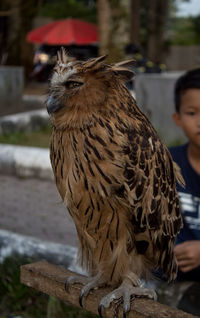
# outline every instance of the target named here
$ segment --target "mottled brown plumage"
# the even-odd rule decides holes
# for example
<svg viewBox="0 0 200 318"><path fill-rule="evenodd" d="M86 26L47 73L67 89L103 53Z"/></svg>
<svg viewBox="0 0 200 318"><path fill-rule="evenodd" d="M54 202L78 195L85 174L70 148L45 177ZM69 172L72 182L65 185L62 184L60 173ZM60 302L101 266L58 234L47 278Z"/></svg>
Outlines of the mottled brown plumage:
<svg viewBox="0 0 200 318"><path fill-rule="evenodd" d="M57 64L51 80L50 93L47 103L47 108L51 116L53 129L52 133L50 155L57 188L75 223L78 235L81 265L87 268L90 276L94 277L93 281L88 279L88 284L83 290L83 294L87 294L90 289L96 286L110 285L114 288L118 287L119 297L124 295L125 289L140 285L140 278L145 277L148 272L161 268L163 273L170 280L176 279L177 265L173 251L174 240L181 226L182 222L176 186L176 181L183 182L178 168L173 161L166 147L160 140L150 122L138 108L135 101L124 84L132 77L132 72L127 68L132 61L110 65L104 64L104 56L84 62L76 61L69 61L64 51L59 54ZM102 300L102 305L109 305L111 298ZM129 303L125 300L124 312L129 311Z"/></svg>

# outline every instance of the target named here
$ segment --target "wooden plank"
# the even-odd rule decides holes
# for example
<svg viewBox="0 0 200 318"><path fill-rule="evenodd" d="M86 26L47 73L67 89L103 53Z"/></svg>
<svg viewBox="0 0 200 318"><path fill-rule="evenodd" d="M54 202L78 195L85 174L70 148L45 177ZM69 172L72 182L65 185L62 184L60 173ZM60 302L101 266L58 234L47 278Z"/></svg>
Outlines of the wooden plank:
<svg viewBox="0 0 200 318"><path fill-rule="evenodd" d="M62 267L53 265L45 261L42 261L21 266L21 282L28 286L64 301L79 307L79 296L82 285L76 284L70 286L68 294L65 290L65 282L68 277L76 275L79 275ZM132 300L131 311L128 316L130 318L194 318L197 317L179 310L175 309L151 300L142 298L138 298L133 301ZM98 315L98 304L101 298L111 290L107 288L101 288L90 292L87 298L83 303L85 309ZM114 307L113 304L111 307L102 312L104 317L114 318ZM118 317L123 317L122 309L120 305L118 313Z"/></svg>

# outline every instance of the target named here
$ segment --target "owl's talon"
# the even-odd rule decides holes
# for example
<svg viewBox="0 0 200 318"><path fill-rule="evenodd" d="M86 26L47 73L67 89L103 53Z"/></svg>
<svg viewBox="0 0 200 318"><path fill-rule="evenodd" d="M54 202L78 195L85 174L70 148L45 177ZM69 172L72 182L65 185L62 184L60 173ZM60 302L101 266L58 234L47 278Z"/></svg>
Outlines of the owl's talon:
<svg viewBox="0 0 200 318"><path fill-rule="evenodd" d="M79 301L80 306L83 307L83 301L85 297L86 299L90 291L94 289L102 286L105 285L105 280L101 277L103 276L96 275L98 276L90 277L78 276L74 276L68 277L65 283L65 288L66 292L69 292L69 286L73 284L80 284L84 285L80 292Z"/></svg>
<svg viewBox="0 0 200 318"><path fill-rule="evenodd" d="M72 277L68 277L65 282L65 290L68 294L69 291L69 289L70 281L72 281L74 278L74 276L70 276Z"/></svg>
<svg viewBox="0 0 200 318"><path fill-rule="evenodd" d="M127 313L130 309L129 306L125 305L123 307L123 318L127 318Z"/></svg>
<svg viewBox="0 0 200 318"><path fill-rule="evenodd" d="M83 306L83 299L85 295L84 292L84 291L82 288L79 298L79 303L82 308Z"/></svg>
<svg viewBox="0 0 200 318"><path fill-rule="evenodd" d="M123 318L127 318L127 311L123 311Z"/></svg>
<svg viewBox="0 0 200 318"><path fill-rule="evenodd" d="M98 312L100 317L103 318L102 312L102 308L105 307L101 304L99 304L98 308Z"/></svg>
<svg viewBox="0 0 200 318"><path fill-rule="evenodd" d="M71 276L67 278L65 282L65 288L66 292L69 292L69 286L75 284L81 284L83 285L89 283L87 282L91 280L87 277L79 276Z"/></svg>
<svg viewBox="0 0 200 318"><path fill-rule="evenodd" d="M146 288L140 287L136 287L131 285L126 282L124 282L120 287L114 290L102 298L99 304L99 309L98 307L99 314L102 318L102 308L108 308L111 304L112 302L116 300L119 302L117 308L122 302L123 304L123 318L126 318L128 313L130 310L131 306L131 302L134 298L139 297L147 297L147 298L156 300L157 296L154 290Z"/></svg>

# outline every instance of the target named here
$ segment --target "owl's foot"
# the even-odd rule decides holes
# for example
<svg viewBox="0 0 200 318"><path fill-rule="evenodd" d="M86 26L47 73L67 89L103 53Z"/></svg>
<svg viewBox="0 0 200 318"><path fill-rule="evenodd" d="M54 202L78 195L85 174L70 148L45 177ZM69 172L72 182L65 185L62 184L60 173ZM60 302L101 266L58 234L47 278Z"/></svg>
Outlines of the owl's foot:
<svg viewBox="0 0 200 318"><path fill-rule="evenodd" d="M95 289L99 287L105 286L106 282L102 277L102 275L98 275L93 277L75 276L69 277L66 281L65 285L65 289L68 293L68 289L70 285L75 284L79 284L77 283L84 285L84 286L81 290L80 296L79 299L79 303L83 308L83 298L88 296L90 290Z"/></svg>
<svg viewBox="0 0 200 318"><path fill-rule="evenodd" d="M142 287L138 287L133 286L131 282L129 281L124 280L120 287L114 290L110 293L102 298L99 304L98 310L100 317L103 317L103 308L108 308L114 300L117 307L122 303L123 303L123 317L125 318L127 317L127 313L130 311L131 301L132 300L137 297L146 297L150 299L156 300L157 296L154 290L153 289L149 289Z"/></svg>

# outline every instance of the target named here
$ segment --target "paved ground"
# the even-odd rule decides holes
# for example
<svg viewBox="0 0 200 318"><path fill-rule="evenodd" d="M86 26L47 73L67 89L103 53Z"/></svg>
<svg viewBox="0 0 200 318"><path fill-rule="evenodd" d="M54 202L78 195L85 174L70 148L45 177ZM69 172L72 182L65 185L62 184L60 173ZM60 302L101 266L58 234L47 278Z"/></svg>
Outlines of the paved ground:
<svg viewBox="0 0 200 318"><path fill-rule="evenodd" d="M77 246L77 239L74 225L66 209L62 203L56 188L54 182L35 179L21 179L0 174L0 229L11 231L17 233L32 236L47 241L75 246ZM42 83L32 82L25 85L24 94L29 95L34 95L43 96L47 91L47 83ZM28 109L26 105L25 110L36 109L35 108L35 103L29 105ZM43 105L39 107L44 107Z"/></svg>
<svg viewBox="0 0 200 318"><path fill-rule="evenodd" d="M55 185L54 182L34 179L21 179L10 176L0 175L0 182L1 186L0 195L0 229L8 230L17 233L36 237L46 241L50 241L58 243L71 245L73 246L77 246L77 241L75 228L73 222L70 217L60 198Z"/></svg>

